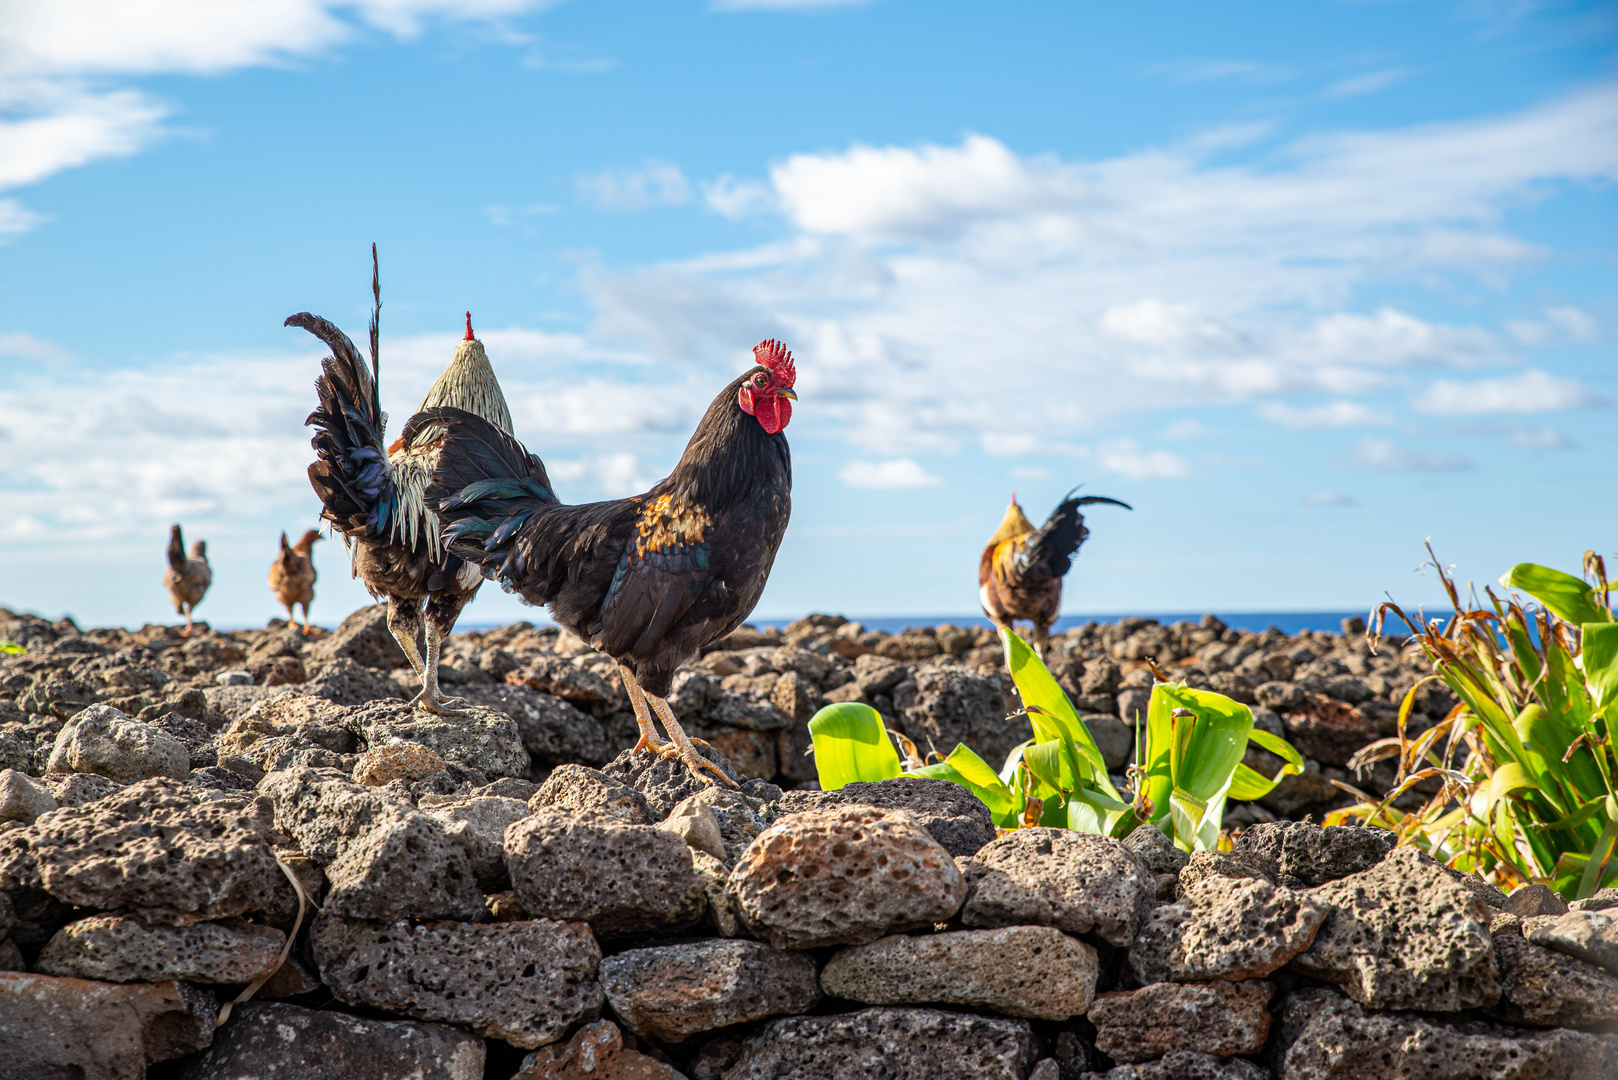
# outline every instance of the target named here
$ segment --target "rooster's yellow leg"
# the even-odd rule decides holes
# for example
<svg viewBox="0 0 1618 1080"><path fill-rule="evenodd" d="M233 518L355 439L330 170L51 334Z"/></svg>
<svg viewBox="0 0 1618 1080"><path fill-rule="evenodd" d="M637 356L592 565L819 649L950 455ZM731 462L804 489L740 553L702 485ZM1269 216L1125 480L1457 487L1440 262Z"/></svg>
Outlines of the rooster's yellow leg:
<svg viewBox="0 0 1618 1080"><path fill-rule="evenodd" d="M422 690L410 703L425 711L444 716L455 716L466 715L456 707L466 705L465 699L444 697L438 683L438 671L441 649L441 636L433 621L429 619L425 627L427 655L422 675Z"/></svg>
<svg viewBox="0 0 1618 1080"><path fill-rule="evenodd" d="M661 754L673 745L658 738L645 695L631 671L624 665L619 663L619 670L637 720L640 731L640 738L632 749L632 753L645 749Z"/></svg>
<svg viewBox="0 0 1618 1080"><path fill-rule="evenodd" d="M661 756L678 756L699 778L708 779L703 770L715 776L725 785L732 787L739 786L716 764L697 753L695 746L678 722L666 701L648 693L647 697L661 720L673 743L672 754L666 749Z"/></svg>

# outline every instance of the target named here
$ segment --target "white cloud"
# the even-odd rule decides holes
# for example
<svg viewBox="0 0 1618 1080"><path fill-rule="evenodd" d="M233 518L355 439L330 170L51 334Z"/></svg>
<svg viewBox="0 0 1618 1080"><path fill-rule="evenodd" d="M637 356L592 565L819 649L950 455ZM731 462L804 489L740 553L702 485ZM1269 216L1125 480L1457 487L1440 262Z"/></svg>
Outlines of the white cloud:
<svg viewBox="0 0 1618 1080"><path fill-rule="evenodd" d="M1118 439L1101 444L1096 450L1095 458L1105 470L1135 480L1161 480L1184 479L1191 475L1189 466L1183 458L1165 451L1145 451L1132 439Z"/></svg>
<svg viewBox="0 0 1618 1080"><path fill-rule="evenodd" d="M72 354L55 343L38 338L25 332L0 333L0 356L7 356L55 365L64 364L72 360Z"/></svg>
<svg viewBox="0 0 1618 1080"><path fill-rule="evenodd" d="M1567 449L1572 447L1573 443L1566 435L1554 428L1542 427L1512 426L1506 433L1506 438L1511 444L1520 448L1538 450Z"/></svg>
<svg viewBox="0 0 1618 1080"><path fill-rule="evenodd" d="M1346 508L1358 505L1357 500L1350 496L1336 491L1320 491L1305 494L1302 499L1304 505L1334 508Z"/></svg>
<svg viewBox="0 0 1618 1080"><path fill-rule="evenodd" d="M1199 438L1207 432L1204 425L1194 419L1187 418L1174 421L1164 430L1163 435L1165 439L1177 441Z"/></svg>
<svg viewBox="0 0 1618 1080"><path fill-rule="evenodd" d="M1351 401L1342 400L1311 407L1294 407L1278 402L1265 402L1258 407L1258 414L1291 430L1307 430L1369 426L1387 426L1393 423L1393 416Z"/></svg>
<svg viewBox="0 0 1618 1080"><path fill-rule="evenodd" d="M1402 81L1408 76L1409 72L1402 68L1386 68L1343 79L1333 84L1325 91L1325 96L1331 99L1339 100L1369 95L1388 88Z"/></svg>
<svg viewBox="0 0 1618 1080"><path fill-rule="evenodd" d="M932 487L941 485L943 481L938 477L928 472L910 457L877 462L851 461L837 475L848 487L869 489L890 490Z"/></svg>
<svg viewBox="0 0 1618 1080"><path fill-rule="evenodd" d="M642 211L657 206L670 206L683 204L691 198L691 186L678 165L648 157L637 170L611 170L578 176L575 181L579 193L587 201L603 210L626 212Z"/></svg>
<svg viewBox="0 0 1618 1080"><path fill-rule="evenodd" d="M1413 401L1415 408L1424 413L1451 416L1497 414L1532 414L1608 405L1612 400L1573 379L1561 378L1537 369L1530 369L1517 375L1464 383L1447 380L1435 381Z"/></svg>
<svg viewBox="0 0 1618 1080"><path fill-rule="evenodd" d="M1510 320L1505 323L1506 330L1523 346L1541 348L1594 342L1600 339L1600 327L1596 320L1585 312L1571 305L1546 307L1540 320Z"/></svg>
<svg viewBox="0 0 1618 1080"><path fill-rule="evenodd" d="M137 153L161 137L171 108L142 91L117 84L118 80L162 74L206 75L315 55L354 38L359 23L403 39L418 36L427 20L494 22L547 4L549 0L97 0L11 0L0 17L0 191L34 183L58 172L97 160ZM42 220L10 200L0 200L0 239L32 227Z"/></svg>
<svg viewBox="0 0 1618 1080"><path fill-rule="evenodd" d="M725 217L736 219L767 212L778 207L773 191L762 183L738 181L734 176L726 175L702 185L705 201L710 208Z"/></svg>
<svg viewBox="0 0 1618 1080"><path fill-rule="evenodd" d="M1472 469L1472 462L1464 456L1414 450L1384 439L1367 437L1357 444L1350 456L1350 461L1363 468L1379 471L1445 472Z"/></svg>

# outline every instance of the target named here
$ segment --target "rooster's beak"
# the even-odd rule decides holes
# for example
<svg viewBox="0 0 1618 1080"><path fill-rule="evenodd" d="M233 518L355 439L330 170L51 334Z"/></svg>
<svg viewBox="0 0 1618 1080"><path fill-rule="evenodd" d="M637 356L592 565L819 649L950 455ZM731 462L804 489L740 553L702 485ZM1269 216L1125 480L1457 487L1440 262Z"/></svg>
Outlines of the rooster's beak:
<svg viewBox="0 0 1618 1080"><path fill-rule="evenodd" d="M777 395L788 399L794 401L798 400L797 396L793 390L785 388L781 388L776 390Z"/></svg>

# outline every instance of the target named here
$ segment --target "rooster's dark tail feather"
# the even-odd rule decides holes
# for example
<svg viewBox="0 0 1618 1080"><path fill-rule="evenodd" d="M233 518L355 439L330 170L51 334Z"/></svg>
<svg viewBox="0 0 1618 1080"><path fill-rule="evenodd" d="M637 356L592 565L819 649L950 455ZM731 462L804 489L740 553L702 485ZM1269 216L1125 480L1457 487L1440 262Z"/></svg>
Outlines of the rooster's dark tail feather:
<svg viewBox="0 0 1618 1080"><path fill-rule="evenodd" d="M284 325L301 327L328 344L333 354L322 362L323 375L315 382L320 405L304 422L318 430L311 442L319 459L308 468L311 483L324 506L323 516L346 534L387 535L398 497L388 468L384 432L387 416L381 411L377 380L348 336L326 319L304 312L289 317Z"/></svg>
<svg viewBox="0 0 1618 1080"><path fill-rule="evenodd" d="M1030 536L1018 558L1018 576L1025 582L1063 578L1071 567L1072 558L1089 534L1079 507L1094 504L1108 504L1133 509L1127 504L1113 498L1094 496L1075 497L1070 491L1042 527Z"/></svg>

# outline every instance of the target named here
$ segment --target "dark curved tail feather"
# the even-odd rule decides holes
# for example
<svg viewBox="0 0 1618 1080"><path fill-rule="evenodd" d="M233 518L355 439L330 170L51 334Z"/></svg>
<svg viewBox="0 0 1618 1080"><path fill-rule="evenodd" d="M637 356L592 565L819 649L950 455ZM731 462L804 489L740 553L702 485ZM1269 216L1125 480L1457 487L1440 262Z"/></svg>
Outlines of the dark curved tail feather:
<svg viewBox="0 0 1618 1080"><path fill-rule="evenodd" d="M518 441L478 415L459 409L444 406L413 415L402 435L410 443L421 429L431 426L440 430L437 464L425 501L439 513L443 541L452 553L483 567L485 576L505 580L525 568L522 547L515 542L518 532L542 509L559 506L542 462Z"/></svg>
<svg viewBox="0 0 1618 1080"><path fill-rule="evenodd" d="M1017 559L1017 578L1024 584L1064 577L1071 567L1072 558L1089 534L1078 508L1085 505L1108 504L1133 509L1127 504L1113 498L1094 496L1075 497L1070 491L1039 530L1029 536Z"/></svg>
<svg viewBox="0 0 1618 1080"><path fill-rule="evenodd" d="M182 574L186 571L187 557L181 527L178 523L171 527L171 533L167 551L167 560L170 567L176 574Z"/></svg>
<svg viewBox="0 0 1618 1080"><path fill-rule="evenodd" d="M387 464L388 458L384 436L386 416L381 409L376 377L348 336L326 319L303 311L286 319L284 325L302 327L328 345L333 354L322 361L322 374L315 383L320 405L304 422L318 430L312 441L318 459L308 470L311 484L323 503L323 516L345 534L387 535L397 505L397 494Z"/></svg>

